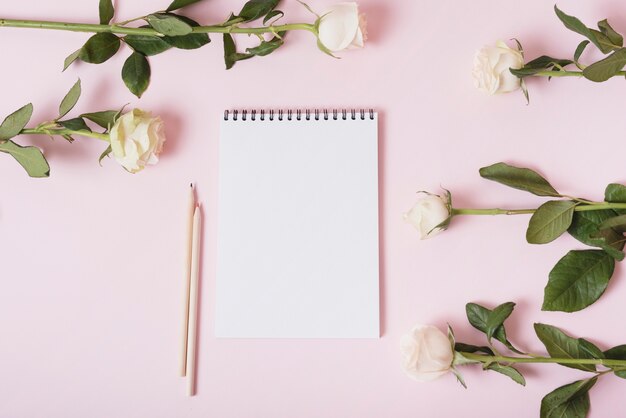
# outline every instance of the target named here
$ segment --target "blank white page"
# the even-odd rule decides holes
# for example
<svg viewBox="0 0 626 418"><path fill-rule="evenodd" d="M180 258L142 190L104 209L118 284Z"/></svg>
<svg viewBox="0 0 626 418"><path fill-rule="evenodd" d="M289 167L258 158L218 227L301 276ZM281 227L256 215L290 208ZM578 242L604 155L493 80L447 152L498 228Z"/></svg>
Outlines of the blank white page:
<svg viewBox="0 0 626 418"><path fill-rule="evenodd" d="M378 156L377 115L356 113L356 120L348 112L346 120L340 112L336 121L330 113L329 120L309 118L274 120L247 117L222 121L220 137L216 317L216 337L285 338L379 338Z"/></svg>

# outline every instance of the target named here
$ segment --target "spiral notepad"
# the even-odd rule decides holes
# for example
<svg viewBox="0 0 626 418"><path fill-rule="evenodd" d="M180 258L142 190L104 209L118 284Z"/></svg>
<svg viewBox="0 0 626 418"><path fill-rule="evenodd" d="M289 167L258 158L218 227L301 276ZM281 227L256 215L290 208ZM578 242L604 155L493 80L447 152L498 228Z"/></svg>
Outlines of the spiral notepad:
<svg viewBox="0 0 626 418"><path fill-rule="evenodd" d="M379 334L378 160L377 115L373 110L349 110L271 111L226 111L221 119L219 170L218 239L216 313L216 336L221 337L284 338L377 338Z"/></svg>

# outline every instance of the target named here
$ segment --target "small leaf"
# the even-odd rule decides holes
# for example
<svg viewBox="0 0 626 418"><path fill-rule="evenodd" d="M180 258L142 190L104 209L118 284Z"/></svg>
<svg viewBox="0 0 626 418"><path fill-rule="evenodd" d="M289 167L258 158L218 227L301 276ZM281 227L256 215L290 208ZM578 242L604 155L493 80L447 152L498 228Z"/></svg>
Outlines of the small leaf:
<svg viewBox="0 0 626 418"><path fill-rule="evenodd" d="M247 22L253 21L262 17L266 15L272 11L278 4L280 0L249 0L243 7L238 16L243 19Z"/></svg>
<svg viewBox="0 0 626 418"><path fill-rule="evenodd" d="M227 70L232 68L235 64L238 61L251 58L255 55L237 53L236 48L233 37L228 33L223 33L224 47L224 57L226 68Z"/></svg>
<svg viewBox="0 0 626 418"><path fill-rule="evenodd" d="M209 43L210 39L208 33L191 33L187 35L171 37L169 36L164 36L162 40L174 47L187 50L197 49ZM200 26L197 22L184 16L175 15L190 26L195 27Z"/></svg>
<svg viewBox="0 0 626 418"><path fill-rule="evenodd" d="M151 73L150 66L145 56L137 52L133 52L124 63L122 70L122 79L130 91L139 98L145 91L149 85Z"/></svg>
<svg viewBox="0 0 626 418"><path fill-rule="evenodd" d="M454 347L455 351L463 353L470 353L481 352L490 355L494 355L494 352L489 347L485 346L478 346L462 343L456 342Z"/></svg>
<svg viewBox="0 0 626 418"><path fill-rule="evenodd" d="M0 151L12 155L31 177L39 178L44 177L49 177L50 168L41 150L34 146L29 146L23 147L9 140L3 143L0 143Z"/></svg>
<svg viewBox="0 0 626 418"><path fill-rule="evenodd" d="M559 200L557 201L549 201L541 205L532 216L530 220L526 235L527 242L533 244L543 244L551 242L566 232L571 225L576 203L572 201L567 201Z"/></svg>
<svg viewBox="0 0 626 418"><path fill-rule="evenodd" d="M80 78L71 88L61 102L59 109L59 114L58 118L62 118L73 109L81 95L81 83Z"/></svg>
<svg viewBox="0 0 626 418"><path fill-rule="evenodd" d="M114 124L116 116L118 113L118 111L108 110L110 111L105 111L90 113L86 113L79 116L87 119L108 130L110 126Z"/></svg>
<svg viewBox="0 0 626 418"><path fill-rule="evenodd" d="M603 353L606 359L619 360L626 360L626 345L619 345L608 350ZM618 370L613 373L617 376L621 378L626 379L626 370Z"/></svg>
<svg viewBox="0 0 626 418"><path fill-rule="evenodd" d="M99 12L100 24L108 25L114 15L114 8L112 0L100 0L99 5Z"/></svg>
<svg viewBox="0 0 626 418"><path fill-rule="evenodd" d="M71 54L67 57L65 58L64 63L63 72L74 62L78 59L82 49L78 49Z"/></svg>
<svg viewBox="0 0 626 418"><path fill-rule="evenodd" d="M539 196L544 196L561 197L561 195L549 184L547 180L534 171L527 168L519 168L503 163L496 163L496 164L486 167L480 169L480 175L486 179L498 182L507 186L532 193Z"/></svg>
<svg viewBox="0 0 626 418"><path fill-rule="evenodd" d="M268 41L264 41L256 47L252 48L247 48L246 51L251 54L259 56L264 56L268 55L273 52L277 49L284 44L283 35L284 37L285 31L278 34L281 37L275 37Z"/></svg>
<svg viewBox="0 0 626 418"><path fill-rule="evenodd" d="M455 376L458 382L466 389L467 389L467 386L462 375L456 368L452 367L451 370L452 372Z"/></svg>
<svg viewBox="0 0 626 418"><path fill-rule="evenodd" d="M577 381L570 384L559 387L545 396L541 401L540 418L586 418L590 408L589 391L597 381L597 376L590 379Z"/></svg>
<svg viewBox="0 0 626 418"><path fill-rule="evenodd" d="M612 183L607 186L605 190L605 201L615 203L626 203L626 186L616 183Z"/></svg>
<svg viewBox="0 0 626 418"><path fill-rule="evenodd" d="M621 233L609 228L603 228L603 224L611 219L615 219L617 213L613 210L581 211L575 212L573 218L572 223L568 230L569 234L584 244L604 249L610 255L617 260L624 260L624 254L622 250L624 247L624 238Z"/></svg>
<svg viewBox="0 0 626 418"><path fill-rule="evenodd" d="M551 357L562 359L592 359L597 358L590 355L588 350L581 349L580 339L572 338L556 327L539 323L535 323L534 328L537 335L546 348ZM597 367L592 364L566 364L558 363L563 366L580 370L595 372Z"/></svg>
<svg viewBox="0 0 626 418"><path fill-rule="evenodd" d="M603 82L618 74L623 69L626 64L626 48L622 48L617 50L609 56L586 67L583 71L583 76L588 79L595 82Z"/></svg>
<svg viewBox="0 0 626 418"><path fill-rule="evenodd" d="M612 28L609 23L607 19L598 22L598 27L602 33L608 37L612 44L619 46L623 46L623 37Z"/></svg>
<svg viewBox="0 0 626 418"><path fill-rule="evenodd" d="M0 126L0 144L19 134L31 118L33 110L33 105L29 103L6 117Z"/></svg>
<svg viewBox="0 0 626 418"><path fill-rule="evenodd" d="M174 0L168 7L166 10L168 12L182 8L193 4L203 0Z"/></svg>
<svg viewBox="0 0 626 418"><path fill-rule="evenodd" d="M76 118L71 119L64 121L58 121L59 124L65 128L68 129L76 131L80 131L82 130L86 131L91 132L91 129L86 124L82 117L78 117Z"/></svg>
<svg viewBox="0 0 626 418"><path fill-rule="evenodd" d="M507 302L498 306L492 310L487 319L486 326L486 334L489 341L490 341L494 334L498 329L511 314L516 304L512 302Z"/></svg>
<svg viewBox="0 0 626 418"><path fill-rule="evenodd" d="M284 16L284 12L283 12L279 10L273 10L267 14L264 18L263 20L263 24L266 25L268 21L277 16L280 16L277 20Z"/></svg>
<svg viewBox="0 0 626 418"><path fill-rule="evenodd" d="M520 385L525 386L526 384L525 378L523 376L518 370L511 366L502 365L498 363L492 363L486 367L486 370L491 370L502 374L509 377L514 381Z"/></svg>
<svg viewBox="0 0 626 418"><path fill-rule="evenodd" d="M574 61L577 62L578 62L580 57L584 51L587 46L590 42L589 40L585 40L581 42L576 49L574 56Z"/></svg>
<svg viewBox="0 0 626 418"><path fill-rule="evenodd" d="M147 20L151 27L161 34L169 36L181 36L189 34L192 32L192 27L177 16L172 14L152 14L147 17Z"/></svg>
<svg viewBox="0 0 626 418"><path fill-rule="evenodd" d="M517 69L511 69L509 71L520 78L522 78L533 75L545 70L551 70L560 71L560 67L564 67L573 63L573 61L564 59L558 59L543 55L523 65L524 67Z"/></svg>
<svg viewBox="0 0 626 418"><path fill-rule="evenodd" d="M88 63L99 64L104 62L116 54L120 46L120 39L115 35L111 33L98 33L89 38L89 39L81 49L78 57L83 61Z"/></svg>
<svg viewBox="0 0 626 418"><path fill-rule="evenodd" d="M468 320L473 327L486 334L487 332L487 321L492 311L480 305L473 303L468 303L466 306L466 313ZM506 346L510 350L522 355L523 353L514 347L507 338L504 325L500 325L493 334L493 338L494 338Z"/></svg>
<svg viewBox="0 0 626 418"><path fill-rule="evenodd" d="M133 50L142 54L145 56L153 56L166 51L172 47L169 43L164 41L161 37L156 36L134 35L126 35L123 39Z"/></svg>
<svg viewBox="0 0 626 418"><path fill-rule="evenodd" d="M100 166L102 166L101 161L106 157L112 152L112 148L111 145L109 145L100 156L98 162Z"/></svg>
<svg viewBox="0 0 626 418"><path fill-rule="evenodd" d="M547 311L554 311L573 312L581 310L594 303L603 294L614 271L615 260L603 250L572 250L560 259L549 274L549 280L545 288L542 310Z"/></svg>
<svg viewBox="0 0 626 418"><path fill-rule="evenodd" d="M616 45L612 43L608 36L600 32L587 27L578 19L563 13L555 4L554 8L557 15L567 28L575 32L584 36L597 46L605 54L613 50L621 47L621 45Z"/></svg>

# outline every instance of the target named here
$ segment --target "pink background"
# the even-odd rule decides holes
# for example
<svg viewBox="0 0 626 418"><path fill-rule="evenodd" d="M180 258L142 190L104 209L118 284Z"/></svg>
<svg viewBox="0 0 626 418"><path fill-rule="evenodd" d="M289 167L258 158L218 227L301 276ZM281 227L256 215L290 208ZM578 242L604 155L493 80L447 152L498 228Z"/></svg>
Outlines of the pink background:
<svg viewBox="0 0 626 418"><path fill-rule="evenodd" d="M152 86L140 101L127 92L118 75L128 49L100 67L80 63L61 73L63 58L87 40L87 34L0 28L2 63L0 114L4 116L31 100L35 104L34 124L54 117L60 99L80 75L85 90L76 112L97 111L127 103L162 114L169 138L160 164L134 176L126 173L110 158L99 168L97 159L105 144L88 138L69 145L63 139L22 138L43 148L52 168L50 179L30 179L8 155L0 156L0 417L175 417L360 417L537 416L542 395L586 374L557 366L522 366L528 381L526 389L497 374L466 367L467 391L451 375L425 385L407 379L400 366L399 339L415 323L452 324L460 340L476 343L485 341L465 320L464 304L473 300L490 306L513 299L519 305L507 324L512 341L531 351L544 352L532 331L532 322L548 322L606 347L626 342L626 335L616 319L626 315L624 273L620 265L602 301L581 313L564 314L539 311L548 271L567 250L582 246L568 236L542 248L524 243L526 216L455 219L449 231L425 242L401 218L422 189L436 191L440 184L452 191L458 207L528 207L543 200L479 179L477 168L502 160L539 169L563 192L600 200L607 182L626 182L623 166L623 125L624 80L618 79L599 85L577 79L531 80L529 107L520 94L488 98L473 87L470 74L474 50L498 39L520 38L530 59L544 53L569 58L582 38L566 30L555 17L551 3L484 0L465 2L361 0L362 10L369 15L371 39L364 50L346 53L337 61L320 54L308 33L291 33L286 46L271 56L240 63L231 71L223 70L221 36L213 36L213 43L198 51L169 51L152 59ZM218 119L224 108L302 108L373 107L381 112L381 340L217 340L213 336ZM197 397L186 398L183 380L177 376L181 314L185 195L189 181L195 182L206 213ZM97 0L23 0L2 3L0 17L96 22ZM572 1L561 4L563 9L590 24L609 16L616 29L626 31L624 8L618 0ZM592 390L592 417L616 416L613 409L624 393L624 381L607 375ZM211 0L189 8L188 14L204 23L221 21L242 2ZM167 0L117 1L120 21L164 8ZM311 17L296 1L283 2L288 21L310 21ZM331 1L314 0L310 5L320 11Z"/></svg>

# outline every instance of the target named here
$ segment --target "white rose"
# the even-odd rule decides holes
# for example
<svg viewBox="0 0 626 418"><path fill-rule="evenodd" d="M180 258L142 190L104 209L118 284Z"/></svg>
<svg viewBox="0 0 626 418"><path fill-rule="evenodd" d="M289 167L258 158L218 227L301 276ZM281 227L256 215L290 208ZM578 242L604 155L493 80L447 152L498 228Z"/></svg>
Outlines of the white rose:
<svg viewBox="0 0 626 418"><path fill-rule="evenodd" d="M323 46L332 52L338 52L352 47L357 48L363 47L366 39L366 23L363 15L359 15L357 2L343 2L333 6L323 14L319 23L319 40Z"/></svg>
<svg viewBox="0 0 626 418"><path fill-rule="evenodd" d="M412 378L418 381L428 381L433 380L445 374L451 370L454 357L454 353L450 342L445 334L437 328L433 326L416 325L410 333L403 336L401 342L401 349L404 356L403 366L406 373Z"/></svg>
<svg viewBox="0 0 626 418"><path fill-rule="evenodd" d="M432 194L428 194L419 200L404 216L405 221L413 225L419 232L421 239L425 239L441 232L446 227L437 227L450 217L450 205L448 200L437 195Z"/></svg>
<svg viewBox="0 0 626 418"><path fill-rule="evenodd" d="M503 41L498 41L495 46L486 46L476 53L474 61L473 76L476 87L485 92L492 95L500 93L507 93L520 89L520 79L509 71L509 69L518 69L524 67L524 58L520 51L510 48Z"/></svg>
<svg viewBox="0 0 626 418"><path fill-rule="evenodd" d="M136 173L142 170L147 165L152 165L158 163L158 156L162 150L163 144L166 139L164 134L163 123L160 117L152 117L150 112L145 112L139 109L133 109L133 110L119 117L113 126L110 131L110 142L113 155L117 162L123 166L126 170L132 173Z"/></svg>

